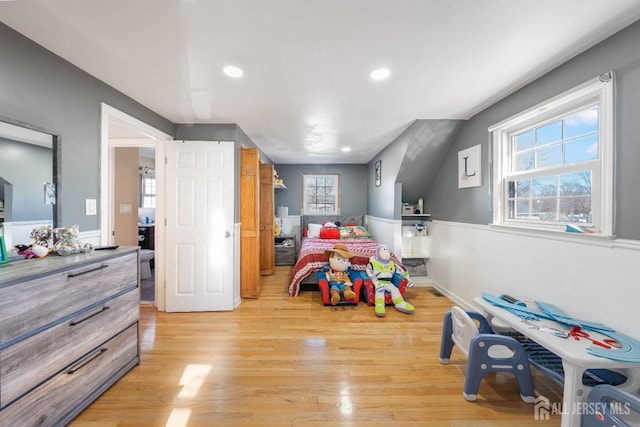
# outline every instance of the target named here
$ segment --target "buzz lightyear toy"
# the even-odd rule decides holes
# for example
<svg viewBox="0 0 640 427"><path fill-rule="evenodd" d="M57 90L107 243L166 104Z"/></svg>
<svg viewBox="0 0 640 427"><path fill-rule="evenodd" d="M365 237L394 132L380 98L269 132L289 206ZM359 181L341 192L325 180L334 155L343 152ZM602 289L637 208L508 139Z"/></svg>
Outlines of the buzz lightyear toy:
<svg viewBox="0 0 640 427"><path fill-rule="evenodd" d="M413 314L415 310L414 306L405 301L399 290L392 282L394 273L398 273L409 280L409 283L412 284L408 277L408 273L391 260L391 253L389 247L385 244L380 244L376 251L376 256L372 256L366 268L366 273L373 282L375 289L375 312L377 317L385 317L385 292L391 293L391 299L396 309L402 313Z"/></svg>

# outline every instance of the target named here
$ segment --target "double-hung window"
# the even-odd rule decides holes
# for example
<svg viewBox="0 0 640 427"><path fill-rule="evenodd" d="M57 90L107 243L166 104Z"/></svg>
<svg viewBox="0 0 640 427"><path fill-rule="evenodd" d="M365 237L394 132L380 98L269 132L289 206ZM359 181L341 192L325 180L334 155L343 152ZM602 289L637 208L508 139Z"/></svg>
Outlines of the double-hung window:
<svg viewBox="0 0 640 427"><path fill-rule="evenodd" d="M146 208L155 208L156 202L156 179L154 175L141 175L141 207Z"/></svg>
<svg viewBox="0 0 640 427"><path fill-rule="evenodd" d="M527 228L564 231L568 228L610 237L613 233L613 175L614 153L613 126L613 73L607 73L491 127L493 157L493 223Z"/></svg>
<svg viewBox="0 0 640 427"><path fill-rule="evenodd" d="M303 174L303 209L305 214L340 214L339 197L339 174L319 174L313 175Z"/></svg>

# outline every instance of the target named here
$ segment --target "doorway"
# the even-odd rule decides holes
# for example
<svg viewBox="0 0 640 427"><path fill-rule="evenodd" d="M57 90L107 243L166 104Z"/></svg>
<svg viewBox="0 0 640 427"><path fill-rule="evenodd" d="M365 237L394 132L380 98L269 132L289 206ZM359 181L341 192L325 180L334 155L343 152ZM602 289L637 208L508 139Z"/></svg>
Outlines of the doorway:
<svg viewBox="0 0 640 427"><path fill-rule="evenodd" d="M140 246L140 298L142 304L153 304L155 300L155 227L156 221L155 210L156 206L155 148L143 147L123 147L115 146L114 151L114 202L112 215L114 219L113 230L113 244L120 246ZM115 140L119 138L111 136L109 140Z"/></svg>
<svg viewBox="0 0 640 427"><path fill-rule="evenodd" d="M103 103L102 107L101 158L100 238L100 245L112 245L116 244L139 245L139 224L149 225L146 218L152 216L147 213L139 214L140 181L138 155L136 157L134 178L127 186L129 192L135 185L134 193L138 196L134 200L119 200L116 179L119 175L118 170L117 149L128 149L135 154L144 153L142 157L149 157L150 153L154 154L152 160L146 159L146 165L149 169L153 165L156 189L163 189L163 162L156 162L155 158L164 158L164 141L173 140L171 136ZM165 299L164 288L154 284L164 282L163 269L152 269L152 289L154 305L160 310L164 311ZM153 232L154 247L152 260L147 252L142 258L151 266L162 265L164 250L164 236L160 233L155 233L155 226ZM159 190L155 196L154 216L149 221L164 223L163 193ZM123 234L125 240L119 243L118 232L122 230L119 220L126 220L128 229ZM146 274L141 279L141 285L150 285ZM147 290L141 301L150 299Z"/></svg>

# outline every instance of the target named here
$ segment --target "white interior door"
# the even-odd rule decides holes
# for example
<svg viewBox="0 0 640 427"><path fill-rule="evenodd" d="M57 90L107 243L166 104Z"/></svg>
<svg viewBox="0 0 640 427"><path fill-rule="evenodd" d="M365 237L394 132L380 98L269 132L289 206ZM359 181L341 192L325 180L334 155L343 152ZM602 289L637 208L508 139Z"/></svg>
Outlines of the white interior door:
<svg viewBox="0 0 640 427"><path fill-rule="evenodd" d="M166 144L166 231L166 311L217 311L233 309L234 279L234 244L233 231L235 167L233 142L194 141L173 141Z"/></svg>

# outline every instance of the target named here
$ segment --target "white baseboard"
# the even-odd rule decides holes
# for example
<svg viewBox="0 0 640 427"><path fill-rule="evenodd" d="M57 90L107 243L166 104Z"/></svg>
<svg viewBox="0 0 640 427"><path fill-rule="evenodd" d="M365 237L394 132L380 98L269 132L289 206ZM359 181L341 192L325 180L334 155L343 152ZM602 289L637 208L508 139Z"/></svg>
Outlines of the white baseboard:
<svg viewBox="0 0 640 427"><path fill-rule="evenodd" d="M436 282L432 280L431 286L443 295L453 301L457 305L467 310L474 311L479 310L469 302L466 301L454 293L450 291Z"/></svg>
<svg viewBox="0 0 640 427"><path fill-rule="evenodd" d="M432 286L434 282L433 279L427 276L411 276L411 280L414 282L415 286Z"/></svg>

